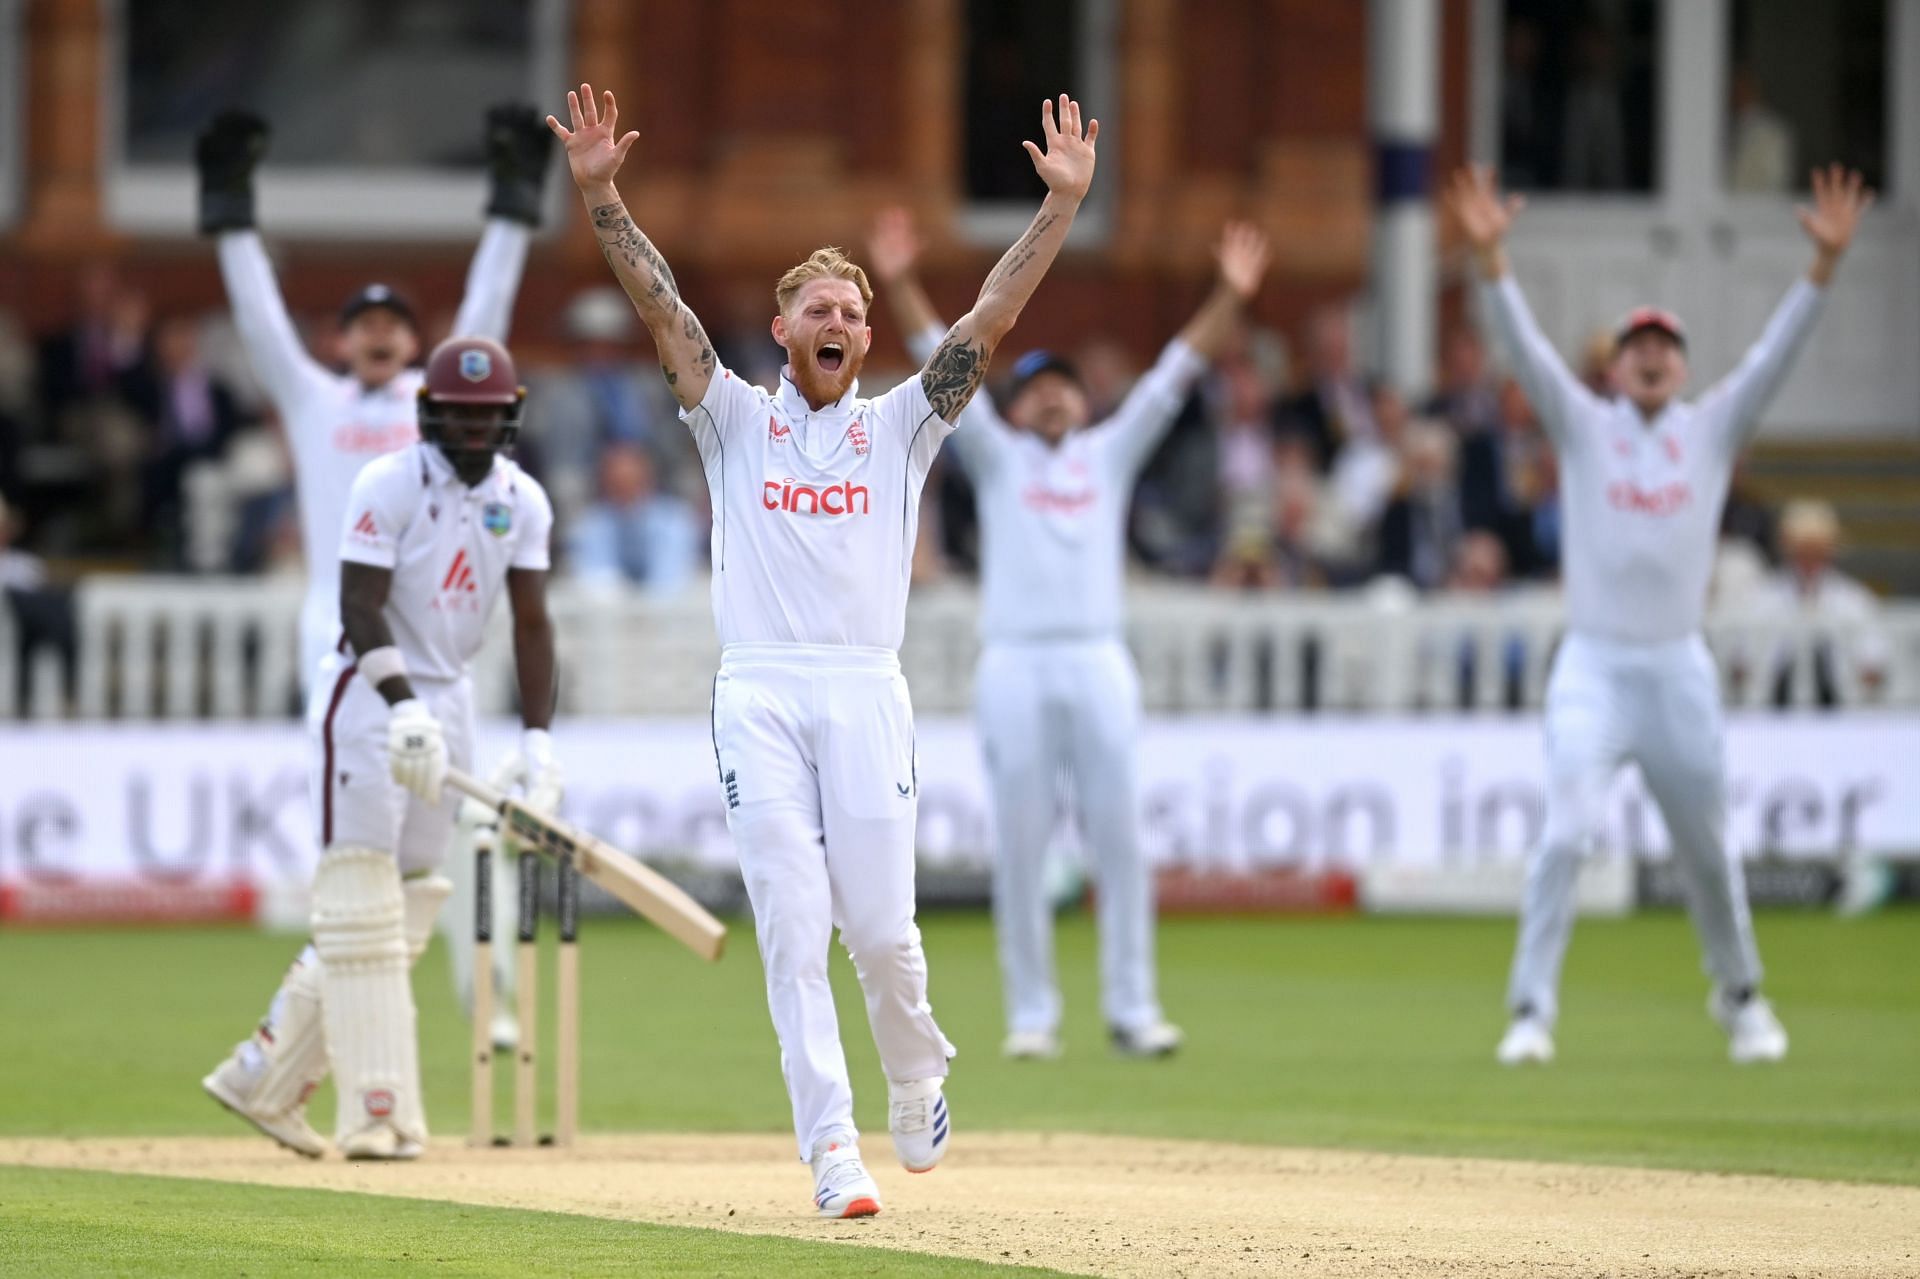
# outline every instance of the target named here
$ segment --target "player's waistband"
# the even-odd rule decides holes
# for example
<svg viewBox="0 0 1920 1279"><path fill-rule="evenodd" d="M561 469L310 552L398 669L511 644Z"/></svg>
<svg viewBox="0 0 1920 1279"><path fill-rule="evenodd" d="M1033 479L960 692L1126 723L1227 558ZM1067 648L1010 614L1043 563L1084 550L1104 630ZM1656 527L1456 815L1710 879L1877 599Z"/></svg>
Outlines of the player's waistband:
<svg viewBox="0 0 1920 1279"><path fill-rule="evenodd" d="M881 673L896 673L900 670L897 652L880 647L794 643L734 643L722 647L721 670L768 669L836 670Z"/></svg>
<svg viewBox="0 0 1920 1279"><path fill-rule="evenodd" d="M1075 630L1024 634L982 634L982 650L1002 649L1097 650L1125 644L1120 634L1109 630Z"/></svg>

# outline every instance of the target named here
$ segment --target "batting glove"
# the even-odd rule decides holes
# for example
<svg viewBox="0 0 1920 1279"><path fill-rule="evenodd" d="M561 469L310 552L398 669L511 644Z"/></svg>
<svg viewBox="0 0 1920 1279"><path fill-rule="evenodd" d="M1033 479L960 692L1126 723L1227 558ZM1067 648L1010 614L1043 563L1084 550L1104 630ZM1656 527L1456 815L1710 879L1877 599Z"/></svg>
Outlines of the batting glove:
<svg viewBox="0 0 1920 1279"><path fill-rule="evenodd" d="M485 138L491 186L486 213L536 227L540 223L542 195L554 139L541 114L523 103L503 103L492 106L487 113Z"/></svg>
<svg viewBox="0 0 1920 1279"><path fill-rule="evenodd" d="M542 729L528 729L523 734L521 756L524 763L524 780L526 803L529 808L549 816L557 814L563 795L563 776L554 756L550 733Z"/></svg>
<svg viewBox="0 0 1920 1279"><path fill-rule="evenodd" d="M251 229L255 224L253 172L267 148L270 131L264 119L245 111L227 110L216 117L196 138L195 159L199 180L198 226L202 234Z"/></svg>
<svg viewBox="0 0 1920 1279"><path fill-rule="evenodd" d="M402 701L393 705L389 722L389 755L391 775L396 782L430 805L439 803L448 767L448 756L442 727L424 704L416 698Z"/></svg>

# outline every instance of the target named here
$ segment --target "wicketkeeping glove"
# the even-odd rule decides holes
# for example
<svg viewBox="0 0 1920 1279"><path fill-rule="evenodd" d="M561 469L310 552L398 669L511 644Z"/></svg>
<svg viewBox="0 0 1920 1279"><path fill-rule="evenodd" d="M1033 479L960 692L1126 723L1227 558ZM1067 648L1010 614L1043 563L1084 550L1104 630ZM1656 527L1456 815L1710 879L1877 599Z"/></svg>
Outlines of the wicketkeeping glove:
<svg viewBox="0 0 1920 1279"><path fill-rule="evenodd" d="M390 769L394 781L427 803L438 804L449 764L443 730L425 704L416 698L395 703L391 710L388 741Z"/></svg>
<svg viewBox="0 0 1920 1279"><path fill-rule="evenodd" d="M253 172L267 148L270 131L264 119L245 111L229 110L220 114L196 137L195 160L199 178L199 229L202 234L216 234L223 231L251 229L255 225Z"/></svg>
<svg viewBox="0 0 1920 1279"><path fill-rule="evenodd" d="M554 138L540 113L523 103L500 103L489 108L486 119L486 147L492 187L486 213L536 227L540 222L542 195Z"/></svg>

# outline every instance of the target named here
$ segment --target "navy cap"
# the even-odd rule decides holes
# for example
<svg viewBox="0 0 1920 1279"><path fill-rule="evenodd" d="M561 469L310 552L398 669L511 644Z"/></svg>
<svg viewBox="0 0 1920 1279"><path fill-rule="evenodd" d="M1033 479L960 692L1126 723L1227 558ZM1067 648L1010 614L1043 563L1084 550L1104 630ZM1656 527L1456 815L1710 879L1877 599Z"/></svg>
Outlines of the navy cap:
<svg viewBox="0 0 1920 1279"><path fill-rule="evenodd" d="M373 283L365 286L347 299L340 311L339 324L344 328L362 313L377 308L389 310L417 331L418 323L413 309L406 299L385 283Z"/></svg>
<svg viewBox="0 0 1920 1279"><path fill-rule="evenodd" d="M1048 373L1060 374L1084 389L1084 384L1075 366L1064 357L1044 349L1035 349L1025 353L1014 363L1009 395L1017 396L1035 377Z"/></svg>

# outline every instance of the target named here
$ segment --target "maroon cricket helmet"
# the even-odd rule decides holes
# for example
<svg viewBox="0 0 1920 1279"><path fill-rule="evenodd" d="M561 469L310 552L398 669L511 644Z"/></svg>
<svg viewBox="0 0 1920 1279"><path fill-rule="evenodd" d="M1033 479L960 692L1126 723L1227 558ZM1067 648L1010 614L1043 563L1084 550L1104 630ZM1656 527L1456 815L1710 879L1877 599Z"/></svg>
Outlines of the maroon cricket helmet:
<svg viewBox="0 0 1920 1279"><path fill-rule="evenodd" d="M490 468L492 455L512 448L524 416L526 390L519 383L512 357L502 345L486 337L468 336L445 339L430 354L418 395L418 421L421 438L438 446L463 473L483 473L481 463ZM448 413L455 406L496 406L492 433L481 435L474 428L487 425L484 419L468 412Z"/></svg>

